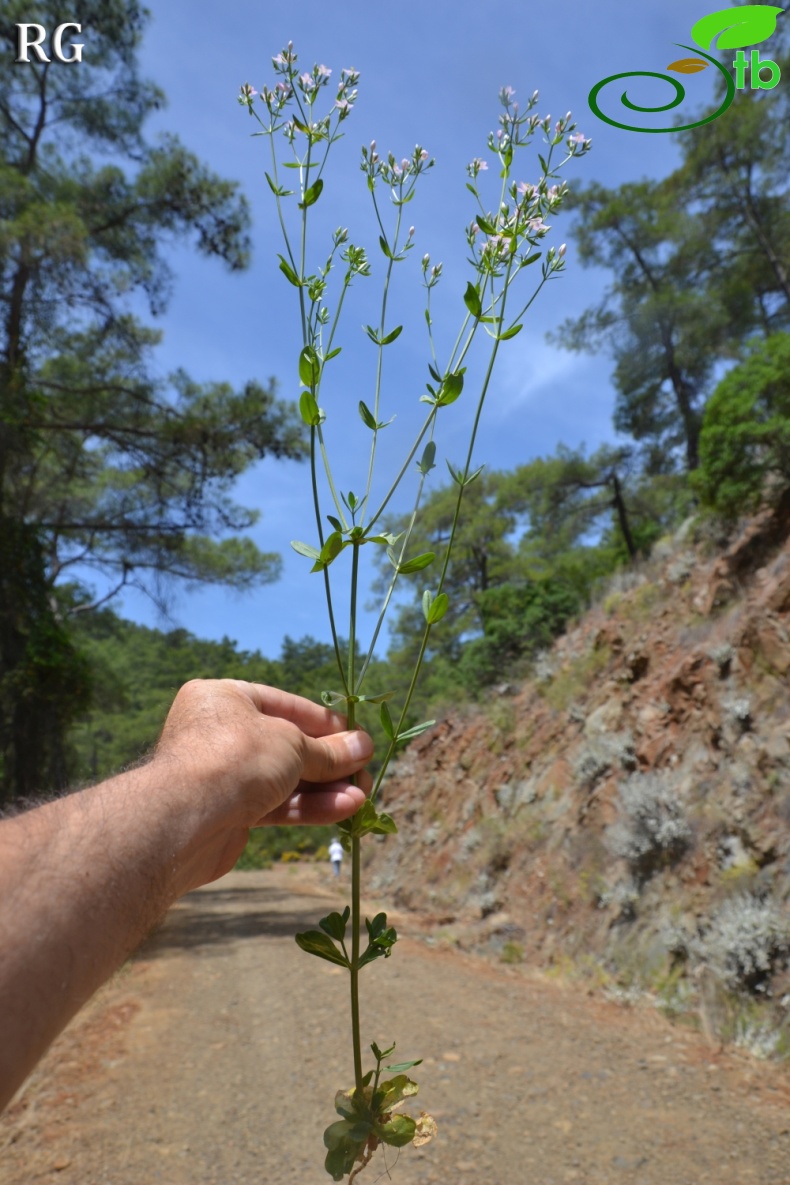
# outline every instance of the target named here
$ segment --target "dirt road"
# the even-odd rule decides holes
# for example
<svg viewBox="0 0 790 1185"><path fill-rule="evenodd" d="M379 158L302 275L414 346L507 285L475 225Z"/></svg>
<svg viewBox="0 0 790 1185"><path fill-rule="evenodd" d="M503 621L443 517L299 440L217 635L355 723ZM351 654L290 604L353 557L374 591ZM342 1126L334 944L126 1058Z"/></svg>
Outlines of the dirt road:
<svg viewBox="0 0 790 1185"><path fill-rule="evenodd" d="M323 870L278 870L235 874L188 897L173 910L164 927L59 1041L0 1125L0 1181L5 1185L156 1185L324 1185L322 1130L333 1118L334 1090L351 1085L345 973L298 951L292 936L341 903ZM405 937L387 965L375 964L365 972L363 1020L367 1040L398 1041L397 1057L426 1059L414 1073L421 1086L420 1105L438 1118L440 1138L422 1150L404 1149L392 1174L396 1185L479 1182L489 1185L750 1185L790 1185L790 1077L738 1053L719 1053L694 1033L670 1025L649 1009L626 1010L516 968L494 966ZM358 1180L371 1185L385 1172L381 1154Z"/></svg>

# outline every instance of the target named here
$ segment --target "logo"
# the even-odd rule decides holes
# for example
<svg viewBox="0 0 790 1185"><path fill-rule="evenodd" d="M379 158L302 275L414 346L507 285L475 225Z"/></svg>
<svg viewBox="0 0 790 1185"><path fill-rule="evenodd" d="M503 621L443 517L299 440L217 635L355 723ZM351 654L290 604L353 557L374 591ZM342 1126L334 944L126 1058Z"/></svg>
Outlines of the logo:
<svg viewBox="0 0 790 1185"><path fill-rule="evenodd" d="M43 46L47 33L45 26L35 23L17 23L17 55L15 60L17 64L30 62L29 52L33 52L39 62L49 64L52 60L45 52ZM82 61L83 44L77 43L71 45L69 54L65 52L63 45L64 34L70 30L81 33L82 25L72 22L66 22L55 27L51 40L51 54L58 61L64 64L78 63Z"/></svg>
<svg viewBox="0 0 790 1185"><path fill-rule="evenodd" d="M710 115L696 122L668 127L641 127L613 119L602 111L599 105L600 92L611 83L633 78L659 79L670 84L674 90L674 97L669 102L655 106L642 106L629 99L627 89L620 96L620 102L628 111L653 114L674 110L685 100L685 89L681 83L668 75L652 71L631 71L617 74L601 80L589 91L588 102L591 110L600 119L614 127L634 132L653 133L679 132L703 126L718 118L730 107L738 90L748 89L755 90L771 90L780 82L781 72L775 61L760 58L759 50L752 48L748 57L743 51L768 39L775 31L777 18L784 10L778 7L757 4L719 10L700 19L690 30L696 46L677 44L694 55L673 61L666 69L681 74L695 74L712 66L721 74L726 90L720 106ZM731 65L735 76L714 57L699 50L738 50Z"/></svg>

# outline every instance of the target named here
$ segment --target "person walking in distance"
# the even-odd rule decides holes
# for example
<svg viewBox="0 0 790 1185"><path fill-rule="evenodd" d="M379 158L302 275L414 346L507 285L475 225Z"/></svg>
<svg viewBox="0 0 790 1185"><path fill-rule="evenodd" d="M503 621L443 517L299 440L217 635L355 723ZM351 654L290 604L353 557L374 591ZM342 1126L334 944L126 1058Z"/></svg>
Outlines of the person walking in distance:
<svg viewBox="0 0 790 1185"><path fill-rule="evenodd" d="M343 849L342 845L338 839L334 837L329 846L329 858L331 862L335 876L339 878L343 856Z"/></svg>

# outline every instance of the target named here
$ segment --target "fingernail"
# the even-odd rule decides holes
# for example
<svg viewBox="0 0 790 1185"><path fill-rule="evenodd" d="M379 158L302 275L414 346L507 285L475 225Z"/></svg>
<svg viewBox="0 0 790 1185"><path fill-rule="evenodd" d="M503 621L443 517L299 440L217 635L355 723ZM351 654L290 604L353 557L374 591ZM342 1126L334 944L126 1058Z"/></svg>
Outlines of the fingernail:
<svg viewBox="0 0 790 1185"><path fill-rule="evenodd" d="M372 756L374 749L374 745L371 737L365 731L357 730L347 734L346 739L347 749L349 757L352 761L366 761Z"/></svg>

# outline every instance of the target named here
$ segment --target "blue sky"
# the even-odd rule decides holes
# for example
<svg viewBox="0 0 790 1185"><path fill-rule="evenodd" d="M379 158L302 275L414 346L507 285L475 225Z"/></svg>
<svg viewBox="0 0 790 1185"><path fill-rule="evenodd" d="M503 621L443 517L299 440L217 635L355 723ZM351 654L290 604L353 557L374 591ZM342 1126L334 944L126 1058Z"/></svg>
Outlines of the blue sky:
<svg viewBox="0 0 790 1185"><path fill-rule="evenodd" d="M236 100L240 83L273 84L271 57L291 39L305 69L318 60L335 71L351 66L360 71L359 97L315 212L319 235L343 224L364 245L380 276L377 236L358 159L360 146L372 139L399 158L421 143L438 160L409 209L417 246L398 271L391 324L405 323L403 337L386 351L385 401L396 422L381 438L382 473L397 467L419 419L427 355L419 261L425 251L445 267L433 300L437 335L448 343L459 323L467 275L464 229L475 209L465 185L467 161L484 154L488 133L497 126L499 87L510 84L523 102L538 88L540 113L560 117L569 109L593 144L591 152L567 171L568 182L597 180L609 185L667 174L678 162L678 135L641 135L615 129L596 119L587 107L588 90L601 78L625 70L664 70L704 12L679 0L634 4L572 0L560 7L502 0L495 7L445 0L387 6L361 3L280 5L240 0L148 0L153 17L140 54L143 73L165 88L170 105L149 124L149 135L172 130L215 171L239 181L253 208L254 258L247 273L231 275L181 245L171 251L176 280L171 304L159 324L165 335L158 359L163 374L182 365L198 380L277 379L282 397L298 396L297 362L300 344L294 291L276 269L279 233L263 171L268 168L267 141L249 136L256 126ZM503 347L476 451L477 463L505 469L553 451L559 442L593 448L612 437L611 363L605 356L574 355L547 344L545 334L598 299L608 277L578 266L567 216L559 216L548 243L568 242L567 273L542 292L521 334ZM283 579L243 596L218 588L174 592L169 619L161 618L146 599L130 592L117 607L135 620L165 628L180 625L205 638L233 637L243 647L276 656L283 635L327 637L321 578L308 575L309 563L290 550L290 539L314 539L308 466L266 460L239 480L237 501L263 510L252 535L262 549L283 554ZM355 411L359 398L369 398L376 353L360 326L375 321L381 290L376 278L356 285L340 342L344 349L328 399L327 435L342 489L361 487L366 435ZM471 381L440 433L435 476L446 473L444 458L461 461L474 407ZM710 98L712 79L695 75L685 79L692 111ZM328 238L317 240L315 262L324 260ZM535 157L523 179L538 177Z"/></svg>

